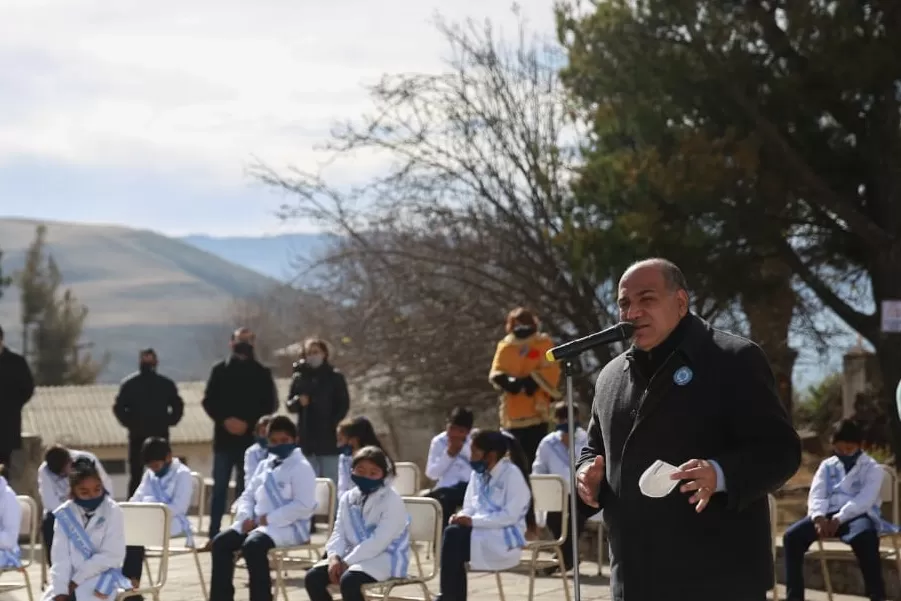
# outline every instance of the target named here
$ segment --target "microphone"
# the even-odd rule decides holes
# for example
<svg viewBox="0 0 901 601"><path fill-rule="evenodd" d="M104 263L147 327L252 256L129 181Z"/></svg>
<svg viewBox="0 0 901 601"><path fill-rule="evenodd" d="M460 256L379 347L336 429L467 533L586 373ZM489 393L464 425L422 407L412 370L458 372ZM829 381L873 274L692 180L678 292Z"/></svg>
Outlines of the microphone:
<svg viewBox="0 0 901 601"><path fill-rule="evenodd" d="M547 351L545 356L548 361L555 362L573 358L595 347L622 341L631 337L636 329L631 322L621 322L615 325L598 332L589 335L554 347Z"/></svg>

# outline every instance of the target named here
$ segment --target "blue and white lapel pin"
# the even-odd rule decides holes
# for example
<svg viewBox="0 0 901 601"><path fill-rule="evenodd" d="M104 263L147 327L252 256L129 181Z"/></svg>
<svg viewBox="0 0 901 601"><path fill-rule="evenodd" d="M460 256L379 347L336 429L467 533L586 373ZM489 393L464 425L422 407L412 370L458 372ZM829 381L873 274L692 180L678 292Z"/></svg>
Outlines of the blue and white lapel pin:
<svg viewBox="0 0 901 601"><path fill-rule="evenodd" d="M679 386L683 386L689 383L693 378L693 373L691 369L687 366L683 366L677 369L673 375L673 382Z"/></svg>

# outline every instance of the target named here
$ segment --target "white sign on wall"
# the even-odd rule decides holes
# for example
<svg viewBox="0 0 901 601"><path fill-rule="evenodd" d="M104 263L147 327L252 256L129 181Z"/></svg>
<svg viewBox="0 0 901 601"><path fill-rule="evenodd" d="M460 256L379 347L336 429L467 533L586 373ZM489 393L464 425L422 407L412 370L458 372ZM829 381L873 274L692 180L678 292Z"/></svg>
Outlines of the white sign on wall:
<svg viewBox="0 0 901 601"><path fill-rule="evenodd" d="M881 304L881 329L883 333L901 333L901 300L884 300Z"/></svg>

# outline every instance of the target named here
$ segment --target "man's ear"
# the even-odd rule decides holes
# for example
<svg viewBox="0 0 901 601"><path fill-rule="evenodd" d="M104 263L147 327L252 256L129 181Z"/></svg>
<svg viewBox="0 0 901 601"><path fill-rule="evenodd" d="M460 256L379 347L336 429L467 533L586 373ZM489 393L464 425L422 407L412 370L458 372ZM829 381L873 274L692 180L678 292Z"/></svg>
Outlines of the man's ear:
<svg viewBox="0 0 901 601"><path fill-rule="evenodd" d="M688 313L689 309L689 298L687 292L684 290L677 290L677 297L679 304L679 308L680 314L683 318Z"/></svg>

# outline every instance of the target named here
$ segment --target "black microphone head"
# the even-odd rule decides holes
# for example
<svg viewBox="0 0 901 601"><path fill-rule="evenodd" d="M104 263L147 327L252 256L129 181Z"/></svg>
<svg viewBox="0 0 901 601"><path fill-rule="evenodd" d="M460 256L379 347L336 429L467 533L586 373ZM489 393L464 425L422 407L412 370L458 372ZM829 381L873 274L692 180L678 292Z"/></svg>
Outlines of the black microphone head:
<svg viewBox="0 0 901 601"><path fill-rule="evenodd" d="M632 337L635 331L635 326L630 322L624 321L617 324L617 326L622 334L622 341Z"/></svg>

